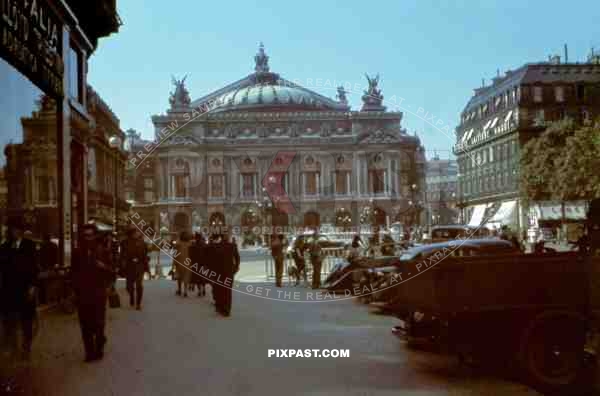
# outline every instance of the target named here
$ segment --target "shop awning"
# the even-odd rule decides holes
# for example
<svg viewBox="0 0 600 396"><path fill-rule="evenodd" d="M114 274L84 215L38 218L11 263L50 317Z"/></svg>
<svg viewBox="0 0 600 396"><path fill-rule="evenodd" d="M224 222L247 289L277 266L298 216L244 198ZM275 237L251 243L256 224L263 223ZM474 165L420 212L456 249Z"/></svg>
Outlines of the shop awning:
<svg viewBox="0 0 600 396"><path fill-rule="evenodd" d="M507 225L515 223L515 217L514 215L516 207L516 201L511 201L502 202L500 207L494 215L489 219L487 224L488 228L492 228L492 226L499 228L503 225Z"/></svg>
<svg viewBox="0 0 600 396"><path fill-rule="evenodd" d="M484 216L487 205L486 204L482 204L480 205L476 205L474 208L470 221L468 225L473 226L480 226Z"/></svg>
<svg viewBox="0 0 600 396"><path fill-rule="evenodd" d="M88 224L92 224L96 226L99 232L113 231L111 230L113 229L112 225L110 225L100 222L93 220L92 220L88 222L90 223Z"/></svg>
<svg viewBox="0 0 600 396"><path fill-rule="evenodd" d="M559 221L562 220L562 210L560 204L549 205L536 205L536 212L538 219L538 221L543 220L555 220ZM565 203L565 219L570 220L584 220L586 217L586 209L584 203Z"/></svg>

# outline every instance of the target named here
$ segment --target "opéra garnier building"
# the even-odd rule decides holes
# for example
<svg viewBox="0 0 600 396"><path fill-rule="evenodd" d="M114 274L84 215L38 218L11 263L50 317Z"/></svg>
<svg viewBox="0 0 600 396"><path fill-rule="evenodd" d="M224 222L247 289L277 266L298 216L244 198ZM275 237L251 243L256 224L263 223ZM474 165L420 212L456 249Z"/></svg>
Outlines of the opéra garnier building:
<svg viewBox="0 0 600 396"><path fill-rule="evenodd" d="M136 171L129 196L134 208L146 221L164 232L195 231L208 225L247 226L275 225L288 226L360 226L360 220L381 226L394 221L414 222L423 204L420 200L424 177L424 151L417 136L409 136L401 126L402 113L386 111L377 78L369 78L359 112L349 107L345 89L338 87L336 101L305 88L270 71L268 58L262 44L255 58L254 73L192 102L183 80L174 80L175 89L170 98L170 109L164 114L151 117L155 126L155 142L144 142L133 136L131 165Z"/></svg>

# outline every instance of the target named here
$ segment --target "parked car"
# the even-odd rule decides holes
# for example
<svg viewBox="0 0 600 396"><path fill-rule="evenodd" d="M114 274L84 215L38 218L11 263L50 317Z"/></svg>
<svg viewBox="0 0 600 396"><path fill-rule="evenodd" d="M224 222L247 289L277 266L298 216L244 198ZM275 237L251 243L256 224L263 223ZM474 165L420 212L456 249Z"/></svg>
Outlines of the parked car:
<svg viewBox="0 0 600 396"><path fill-rule="evenodd" d="M459 238L481 238L490 237L491 235L490 231L484 226L479 227L467 225L443 225L432 227L430 236L428 234L428 240L424 241L427 243L435 243L453 240Z"/></svg>
<svg viewBox="0 0 600 396"><path fill-rule="evenodd" d="M305 233L298 235L294 236L288 245L287 244L286 253L288 257L292 257L292 253L301 242L308 243L306 242L311 242L316 239L321 248L346 248L350 245L344 241L331 239L329 236L323 234L309 233Z"/></svg>
<svg viewBox="0 0 600 396"><path fill-rule="evenodd" d="M493 357L495 361L514 368L525 381L544 394L573 394L581 383L585 358L585 339L591 337L592 312L598 309L598 296L593 286L599 284L600 258L570 252L558 253L524 254L508 246L490 245L473 246L469 241L461 246L460 254L448 257L429 270L395 288L394 304L406 314L393 332L413 338L429 338L443 349L455 353L462 359L481 361Z"/></svg>
<svg viewBox="0 0 600 396"><path fill-rule="evenodd" d="M450 251L447 257L486 256L490 256L500 254L515 254L521 252L510 243L511 242L495 238L487 239L469 239L459 242L452 240L433 244L423 245L406 250L397 260L392 262L393 266L386 265L381 268L371 268L365 277L372 289L384 289L375 293L366 300L370 302L378 301L386 303L382 308L389 312L394 312L398 314L405 314L402 310L394 304L395 288L387 288L391 283L391 277L402 271L402 269L419 262L426 261L432 256L446 250Z"/></svg>

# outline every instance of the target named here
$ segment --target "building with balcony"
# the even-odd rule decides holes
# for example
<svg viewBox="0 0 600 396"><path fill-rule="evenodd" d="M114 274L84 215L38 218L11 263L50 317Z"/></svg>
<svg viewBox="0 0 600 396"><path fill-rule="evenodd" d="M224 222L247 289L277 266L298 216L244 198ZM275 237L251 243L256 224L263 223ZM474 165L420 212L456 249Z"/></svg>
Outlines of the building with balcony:
<svg viewBox="0 0 600 396"><path fill-rule="evenodd" d="M552 56L547 62L529 63L517 69L495 77L490 85L477 88L461 114L460 123L456 130L456 142L454 151L458 159L458 202L464 222L474 225L486 225L490 228L499 228L505 225L522 232L534 224L534 217L543 218L543 213L552 213L560 203L550 202L541 202L525 207L519 191L520 164L520 149L530 139L541 133L549 122L569 117L580 123L600 115L600 65L593 55L585 63L561 63L559 56ZM579 208L577 217L585 216L585 211Z"/></svg>
<svg viewBox="0 0 600 396"><path fill-rule="evenodd" d="M427 161L426 170L426 201L427 207L428 223L433 225L442 224L455 224L459 219L458 212L456 204L457 200L457 186L458 166L456 160L450 159L442 159L436 154L433 158Z"/></svg>
<svg viewBox="0 0 600 396"><path fill-rule="evenodd" d="M108 105L92 87L88 86L87 91L87 104L88 112L94 121L87 142L87 218L96 222L98 226L107 230L115 224L122 226L126 225L129 206L125 200L124 180L128 155L122 147L117 149L110 147L109 142L111 137L117 137L124 143L126 134L121 130L119 118L113 112Z"/></svg>
<svg viewBox="0 0 600 396"><path fill-rule="evenodd" d="M138 140L132 153L131 166L136 169L134 208L152 209L153 214L147 214L146 222L171 232L182 229L196 230L207 225L220 224L248 226L267 224L314 227L330 225L360 225L359 212L372 201L378 209L376 223L381 226L392 221L407 221L423 203L424 173L424 150L418 138L407 134L401 126L402 113L386 111L377 78L369 78L361 110L351 110L343 87L337 88L337 99L331 99L283 78L269 69L268 57L261 45L255 59L255 72L192 102L185 86L185 80L176 81L167 113L151 117L155 127L155 139L152 143ZM149 180L150 172L146 169L154 169L154 183ZM140 188L144 179L152 189ZM152 191L152 202L144 195Z"/></svg>

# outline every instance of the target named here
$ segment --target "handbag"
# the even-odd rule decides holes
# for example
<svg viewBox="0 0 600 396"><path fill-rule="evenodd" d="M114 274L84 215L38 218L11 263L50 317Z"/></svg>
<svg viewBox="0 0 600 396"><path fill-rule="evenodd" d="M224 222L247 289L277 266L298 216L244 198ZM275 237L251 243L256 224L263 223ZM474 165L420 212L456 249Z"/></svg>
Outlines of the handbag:
<svg viewBox="0 0 600 396"><path fill-rule="evenodd" d="M121 308L120 297L118 293L114 287L112 287L108 297L109 303L109 307L112 308Z"/></svg>

